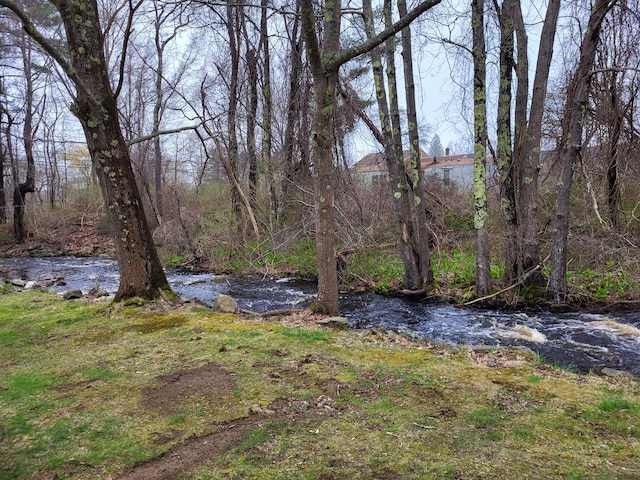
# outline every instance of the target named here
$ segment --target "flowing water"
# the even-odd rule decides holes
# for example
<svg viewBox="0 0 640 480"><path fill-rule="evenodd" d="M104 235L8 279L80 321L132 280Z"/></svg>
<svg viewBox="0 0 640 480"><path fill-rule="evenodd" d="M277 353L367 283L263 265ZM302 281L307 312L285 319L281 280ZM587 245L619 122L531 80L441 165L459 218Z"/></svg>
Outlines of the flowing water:
<svg viewBox="0 0 640 480"><path fill-rule="evenodd" d="M433 340L455 344L524 345L538 353L548 361L581 371L602 366L624 370L640 377L640 312L611 315L577 313L569 314L553 314L545 311L511 312L464 308L441 303L387 297L366 293L341 295L341 311L354 328L385 327L394 330L410 330ZM240 308L259 312L276 309L308 307L316 291L315 284L289 279L279 280L229 277L202 273L197 274L168 271L166 276L177 294L188 298L195 297L209 304L221 293L228 294L238 301ZM61 293L78 288L86 293L95 286L114 294L117 289L119 276L116 261L110 258L53 257L49 258L28 257L0 259L0 278L30 280L46 285L51 291Z"/></svg>

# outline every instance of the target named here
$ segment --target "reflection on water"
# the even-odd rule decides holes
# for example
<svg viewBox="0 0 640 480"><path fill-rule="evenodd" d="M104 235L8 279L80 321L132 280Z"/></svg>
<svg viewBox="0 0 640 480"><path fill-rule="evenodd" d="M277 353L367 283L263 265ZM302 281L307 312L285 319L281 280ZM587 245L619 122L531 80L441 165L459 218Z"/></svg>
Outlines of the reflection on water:
<svg viewBox="0 0 640 480"><path fill-rule="evenodd" d="M505 312L462 308L445 304L379 296L372 293L341 295L341 310L354 328L386 327L392 329L407 328L433 340L458 344L526 345L549 361L584 371L597 366L606 366L631 372L640 376L640 312L613 317L593 314L551 314L547 312ZM177 294L187 298L196 297L209 304L221 293L229 294L237 300L241 308L258 312L286 308L305 308L310 304L316 291L315 285L293 279L270 280L227 277L210 274L195 274L168 271L166 276ZM62 293L72 289L81 289L84 293L96 286L113 294L117 290L119 277L116 261L107 257L89 258L63 257L43 258L0 259L0 277L46 282L54 292Z"/></svg>

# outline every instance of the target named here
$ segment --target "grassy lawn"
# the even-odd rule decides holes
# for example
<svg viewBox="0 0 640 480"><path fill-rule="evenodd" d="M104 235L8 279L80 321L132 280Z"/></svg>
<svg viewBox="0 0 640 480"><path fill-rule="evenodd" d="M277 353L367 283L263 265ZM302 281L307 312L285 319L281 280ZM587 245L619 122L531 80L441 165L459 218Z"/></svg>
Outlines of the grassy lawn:
<svg viewBox="0 0 640 480"><path fill-rule="evenodd" d="M637 380L580 375L537 362L534 358L505 348L479 355L465 348L450 348L369 331L333 331L310 325L302 319L275 321L220 315L198 306L171 308L160 304L120 307L81 301L65 301L46 293L29 292L0 295L0 479L53 479L179 478L188 479L543 479L640 479L640 389Z"/></svg>

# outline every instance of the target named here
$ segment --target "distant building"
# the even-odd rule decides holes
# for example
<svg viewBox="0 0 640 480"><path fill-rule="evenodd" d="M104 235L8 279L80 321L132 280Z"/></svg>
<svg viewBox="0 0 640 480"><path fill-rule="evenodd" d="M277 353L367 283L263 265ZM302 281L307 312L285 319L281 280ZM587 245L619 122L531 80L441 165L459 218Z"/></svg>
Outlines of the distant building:
<svg viewBox="0 0 640 480"><path fill-rule="evenodd" d="M425 176L436 176L445 186L456 185L464 189L470 189L473 184L474 175L473 154L450 155L450 149L446 148L444 157L431 157L421 148L420 153L420 163ZM353 171L366 181L375 184L388 181L387 168L383 153L378 152L369 154L364 157L354 165ZM493 157L487 157L487 177L491 177L495 171ZM409 151L403 151L405 162L409 162Z"/></svg>

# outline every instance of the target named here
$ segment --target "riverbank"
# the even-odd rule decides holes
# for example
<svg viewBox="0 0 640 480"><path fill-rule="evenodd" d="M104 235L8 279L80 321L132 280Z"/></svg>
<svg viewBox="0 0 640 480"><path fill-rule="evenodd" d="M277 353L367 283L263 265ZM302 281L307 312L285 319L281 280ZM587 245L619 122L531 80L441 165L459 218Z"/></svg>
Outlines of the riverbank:
<svg viewBox="0 0 640 480"><path fill-rule="evenodd" d="M402 267L391 245L386 245L384 252L375 252L375 257L363 252L363 258L355 261L342 255L341 288L349 292L370 291L385 295L437 300L454 304L482 308L495 308L516 310L542 308L556 313L571 312L616 313L640 310L640 288L630 273L619 272L598 274L591 269L582 269L580 275L569 272L569 276L578 278L578 285L574 279L571 291L563 303L548 300L540 287L505 286L498 278L494 282L495 293L480 299L476 297L473 285L474 256L456 251L449 259L446 255L438 262L433 262L437 280L430 292L405 292L402 288ZM0 257L45 257L67 255L84 257L97 256L115 256L112 240L96 214L74 215L74 220L63 224L54 222L41 228L33 228L24 244L15 244L12 240L11 225L0 225ZM168 268L186 272L234 273L248 277L252 275L275 278L285 276L314 279L315 254L303 245L301 250L288 256L280 255L267 262L223 262L203 256L197 258L178 256L159 247L161 257Z"/></svg>
<svg viewBox="0 0 640 480"><path fill-rule="evenodd" d="M39 292L0 295L0 396L3 430L0 448L1 478L128 478L145 479L178 478L238 479L251 478L368 478L372 479L453 478L605 478L615 471L618 479L640 477L640 388L636 380L622 376L613 378L576 374L538 362L533 355L502 347L483 351L446 347L378 331L336 331L287 317L262 319L217 314L192 304L178 309L161 303L125 307L79 301L67 301Z"/></svg>

